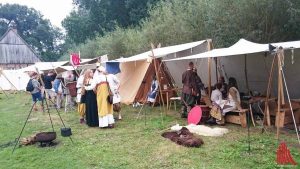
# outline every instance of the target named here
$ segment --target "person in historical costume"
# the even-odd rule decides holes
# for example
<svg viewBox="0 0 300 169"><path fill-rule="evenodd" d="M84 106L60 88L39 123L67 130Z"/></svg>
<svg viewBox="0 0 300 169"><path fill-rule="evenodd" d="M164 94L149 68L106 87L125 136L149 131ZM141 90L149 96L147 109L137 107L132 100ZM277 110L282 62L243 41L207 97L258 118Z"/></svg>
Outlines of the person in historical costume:
<svg viewBox="0 0 300 169"><path fill-rule="evenodd" d="M56 93L56 108L59 109L61 108L61 106L63 99L64 95L63 97L63 79L61 74L58 74L55 79L53 83L54 92Z"/></svg>
<svg viewBox="0 0 300 169"><path fill-rule="evenodd" d="M218 99L219 104L218 102L217 106L213 106L211 113L211 116L216 119L217 124L224 124L225 122L224 117L226 114L227 113L234 110L238 110L242 109L241 106L241 101L240 96L237 85L236 79L232 77L229 78L228 91L228 95L227 100L222 100ZM218 97L220 97L219 95Z"/></svg>
<svg viewBox="0 0 300 169"><path fill-rule="evenodd" d="M153 79L151 83L151 86L150 91L149 91L147 100L149 104L151 104L155 102L155 100L157 93L158 89L159 85L158 87L158 82L155 75L153 75Z"/></svg>
<svg viewBox="0 0 300 169"><path fill-rule="evenodd" d="M77 79L75 74L74 71L67 71L67 75L64 77L65 87L66 87L64 91L65 96L66 94L66 98L65 102L66 106L68 106L73 107L75 104L73 100L74 95L74 93L76 97L76 91L74 91L75 87L76 84L75 84ZM74 86L74 88L71 87Z"/></svg>
<svg viewBox="0 0 300 169"><path fill-rule="evenodd" d="M100 72L98 68L101 66L101 63L97 62L96 65L96 69L93 76L93 79L97 79L95 78L102 74L104 73L102 72Z"/></svg>
<svg viewBox="0 0 300 169"><path fill-rule="evenodd" d="M77 81L76 87L77 89L77 96L76 100L78 107L78 109L77 109L80 116L80 122L81 124L85 123L85 119L84 121L85 115L85 108L86 110L85 105L86 99L84 93L84 83L83 85L84 78L84 74L80 75Z"/></svg>
<svg viewBox="0 0 300 169"><path fill-rule="evenodd" d="M37 73L36 72L32 72L30 75L30 76L32 83L31 81L33 88L34 89L30 92L32 96L32 100L34 104L35 103L40 102L41 111L44 111L43 102L43 98L41 92L41 88L42 88L38 80L38 76L39 77ZM38 108L37 110L36 103L33 108L36 111L38 111Z"/></svg>
<svg viewBox="0 0 300 169"><path fill-rule="evenodd" d="M120 109L121 111L121 97L119 92L120 82L116 75L112 74L108 74L107 79L108 77L108 82L110 86L111 91L113 95L113 111L118 113L118 119L121 120L122 118L121 113Z"/></svg>
<svg viewBox="0 0 300 169"><path fill-rule="evenodd" d="M182 81L183 85L182 94L182 111L181 116L182 118L186 118L187 117L187 113L193 108L195 104L196 88L197 88L195 74L193 70L194 69L194 65L192 61L191 63L190 61L188 69L182 74Z"/></svg>
<svg viewBox="0 0 300 169"><path fill-rule="evenodd" d="M98 69L99 73L100 72L96 78L95 76L94 82L92 86L95 86L97 98L98 113L99 121L99 127L102 128L113 128L114 126L115 121L113 115L113 105L109 103L107 99L110 94L110 87L108 79L109 78L103 66L100 66Z"/></svg>
<svg viewBox="0 0 300 169"><path fill-rule="evenodd" d="M228 93L227 94L228 90L228 86L226 82L225 84L225 78L222 76L220 76L218 80L218 83L221 83L221 89L220 90L222 94L223 99L227 99Z"/></svg>
<svg viewBox="0 0 300 169"><path fill-rule="evenodd" d="M212 103L214 103L220 105L223 99L222 94L220 90L222 88L222 84L221 83L217 83L215 86L215 88L212 92L211 95L211 99Z"/></svg>
<svg viewBox="0 0 300 169"><path fill-rule="evenodd" d="M86 112L85 118L86 116L86 124L91 127L95 127L99 125L98 116L98 112L96 95L94 90L95 86L93 86L94 82L93 75L93 71L88 69L89 70L86 70L84 74L84 78L83 82L84 88L85 101L86 107L85 114Z"/></svg>
<svg viewBox="0 0 300 169"><path fill-rule="evenodd" d="M204 84L203 84L201 79L197 72L197 70L195 67L193 70L195 74L195 76L196 90L195 88L196 93L195 100L196 104L200 105L201 95L201 90L205 89L204 88Z"/></svg>
<svg viewBox="0 0 300 169"><path fill-rule="evenodd" d="M225 113L229 112L233 110L238 110L242 109L241 106L240 92L239 94L237 83L235 78L231 77L229 78L228 91L228 96L226 104L224 106L222 111L225 116Z"/></svg>
<svg viewBox="0 0 300 169"><path fill-rule="evenodd" d="M56 77L56 73L55 75L54 71L50 70L52 71L50 71L44 76L43 77L45 91L45 95L46 94L48 98L46 99L51 99L51 100L54 104L55 100L55 97L56 95L53 89L53 84Z"/></svg>

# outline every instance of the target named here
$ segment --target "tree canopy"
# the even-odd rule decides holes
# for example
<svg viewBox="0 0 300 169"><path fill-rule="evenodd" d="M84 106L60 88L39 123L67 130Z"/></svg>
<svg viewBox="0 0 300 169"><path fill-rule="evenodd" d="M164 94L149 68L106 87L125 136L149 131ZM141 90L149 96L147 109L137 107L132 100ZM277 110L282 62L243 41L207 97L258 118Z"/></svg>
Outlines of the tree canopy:
<svg viewBox="0 0 300 169"><path fill-rule="evenodd" d="M62 34L61 34L59 29L52 26L49 20L43 19L43 16L39 12L32 8L28 8L28 7L15 4L0 4L0 35L3 35L7 30L9 25L13 20L16 24L16 27L20 36L41 56L43 61L57 60L60 56L62 52L59 42L62 38Z"/></svg>
<svg viewBox="0 0 300 169"><path fill-rule="evenodd" d="M158 0L100 0L73 0L76 5L78 6L78 10L74 10L68 17L64 19L63 23L63 27L66 28L68 41L78 44L84 42L88 39L93 39L97 35L103 36L107 32L113 31L118 26L122 28L126 28L131 26L135 26L139 24L140 20L148 16L148 10L151 4L155 4Z"/></svg>
<svg viewBox="0 0 300 169"><path fill-rule="evenodd" d="M160 43L165 46L206 39L212 39L215 47L228 47L242 38L259 43L265 43L296 40L300 40L300 1L296 0L288 0L284 1L272 0L221 0L191 0L187 1L177 0L161 0L155 5L148 9L148 16L141 20L137 26L126 27L118 26L112 32L107 32L103 35L95 36L88 41L77 46L73 46L70 50L82 49L82 57L93 57L108 53L111 59L123 56L128 56L149 50L151 42L156 44ZM90 8L88 0L77 0L80 2L87 2L80 5L86 5ZM96 50L86 50L91 48L94 46Z"/></svg>

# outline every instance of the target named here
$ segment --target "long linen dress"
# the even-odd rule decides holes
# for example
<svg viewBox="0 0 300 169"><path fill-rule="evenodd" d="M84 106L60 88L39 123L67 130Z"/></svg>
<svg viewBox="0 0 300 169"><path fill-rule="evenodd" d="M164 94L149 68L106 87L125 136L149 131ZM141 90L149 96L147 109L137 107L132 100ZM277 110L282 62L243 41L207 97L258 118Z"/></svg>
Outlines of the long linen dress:
<svg viewBox="0 0 300 169"><path fill-rule="evenodd" d="M78 79L77 82L76 86L77 90L77 96L76 101L78 105L78 112L80 116L80 118L82 118L83 119L85 115L85 108L86 110L85 105L86 107L85 103L86 98L85 100L84 98L84 102L82 102L81 97L86 97L81 95L82 89L82 87L84 87L83 83L84 77L82 74Z"/></svg>
<svg viewBox="0 0 300 169"><path fill-rule="evenodd" d="M94 85L92 85L93 87L96 83L96 87L97 95L96 93L97 99L98 112L99 122L99 127L104 128L102 127L107 127L115 123L113 115L113 105L109 103L108 104L107 98L109 94L109 86L108 79L109 77L103 74L99 74L95 79Z"/></svg>
<svg viewBox="0 0 300 169"><path fill-rule="evenodd" d="M240 105L241 101L239 92L236 87L231 87L229 90L228 98L228 102L223 106L223 109L222 112L224 116L226 113L236 109L240 108Z"/></svg>
<svg viewBox="0 0 300 169"><path fill-rule="evenodd" d="M96 95L93 90L93 86L91 86L91 84L93 80L90 80L88 84L84 86L86 91L85 93L86 101L86 124L91 127L95 127L99 125L98 117L98 113L97 104Z"/></svg>
<svg viewBox="0 0 300 169"><path fill-rule="evenodd" d="M111 90L113 94L113 104L116 104L121 102L121 97L119 92L118 89L120 85L120 81L119 80L115 75L112 74L108 74L110 75L107 75L107 79Z"/></svg>
<svg viewBox="0 0 300 169"><path fill-rule="evenodd" d="M240 108L240 96L239 92L236 87L231 87L229 91L228 98L228 100L222 100L222 93L218 90L214 90L212 93L211 99L213 102L213 107L211 112L210 113L212 117L216 118L217 125L218 124L224 124L225 122L224 118L225 114L229 112ZM219 110L221 111L218 111Z"/></svg>
<svg viewBox="0 0 300 169"><path fill-rule="evenodd" d="M153 80L151 84L151 89L148 95L148 97L147 101L151 102L152 103L156 102L155 101L155 98L157 94L158 86L158 81L157 80Z"/></svg>

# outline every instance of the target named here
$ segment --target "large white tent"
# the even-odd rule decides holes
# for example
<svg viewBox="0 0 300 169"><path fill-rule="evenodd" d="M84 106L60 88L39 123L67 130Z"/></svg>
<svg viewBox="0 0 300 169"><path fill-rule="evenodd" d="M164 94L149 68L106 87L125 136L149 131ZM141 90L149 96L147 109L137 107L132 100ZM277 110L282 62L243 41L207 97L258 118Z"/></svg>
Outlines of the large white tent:
<svg viewBox="0 0 300 169"><path fill-rule="evenodd" d="M126 58L122 58L110 61L108 62L120 62L121 72L119 76L121 82L120 93L122 97L122 102L128 104L133 102L143 81L149 67L152 62L153 56L157 59L163 58L167 59L168 58L178 58L207 51L208 49L208 45L210 40L205 40L183 44L153 49L153 54L152 50L136 55ZM166 66L164 66L164 69L169 69L163 71L169 72L171 76L174 80L177 86L181 87L181 76L188 66L188 62L184 63L166 63ZM202 63L202 69L207 69L207 61Z"/></svg>
<svg viewBox="0 0 300 169"><path fill-rule="evenodd" d="M0 75L0 87L4 90L25 90L28 82L30 78L29 77L28 72L39 70L39 73L42 73L47 71L52 70L55 68L58 68L67 63L69 62L67 61L62 61L60 62L37 62L33 65L21 69L15 70L3 70L1 74ZM66 67L63 68L67 69Z"/></svg>
<svg viewBox="0 0 300 169"><path fill-rule="evenodd" d="M33 65L20 69L19 70L23 72L37 71L35 70L38 69L40 71L45 71L52 70L57 67L62 66L68 63L68 61L61 61L59 62L37 62Z"/></svg>
<svg viewBox="0 0 300 169"><path fill-rule="evenodd" d="M29 75L21 71L17 70L3 70L0 75L0 86L2 90L25 90L26 88L27 83L29 80Z"/></svg>
<svg viewBox="0 0 300 169"><path fill-rule="evenodd" d="M218 72L227 77L234 77L237 79L240 90L247 93L247 80L248 78L249 89L253 91L257 91L263 94L266 92L270 69L273 57L269 51L269 44L260 44L251 42L244 39L242 39L230 47L226 48L215 49L207 52L189 56L180 58L172 59L165 59L164 61L167 63L172 61L176 61L201 59L205 59L211 57L218 58ZM300 79L295 77L298 77L300 73L300 69L298 65L300 61L299 54L297 48L300 48L300 41L295 41L291 42L270 43L276 47L282 46L285 51L285 60L284 70L286 73L287 84L290 90L290 93L293 98L300 98L300 90L297 89L300 84ZM276 88L277 90L276 75L273 81L273 87L272 94L277 95Z"/></svg>
<svg viewBox="0 0 300 169"><path fill-rule="evenodd" d="M206 40L202 40L202 41L193 42L184 44L177 45L165 47L157 48L153 49L153 51L155 58L159 58L172 54L177 53L181 51L184 51L188 49L192 49L206 42ZM146 60L153 57L152 51L151 50L140 54L125 58L120 58L113 61L122 62L129 62L142 60Z"/></svg>

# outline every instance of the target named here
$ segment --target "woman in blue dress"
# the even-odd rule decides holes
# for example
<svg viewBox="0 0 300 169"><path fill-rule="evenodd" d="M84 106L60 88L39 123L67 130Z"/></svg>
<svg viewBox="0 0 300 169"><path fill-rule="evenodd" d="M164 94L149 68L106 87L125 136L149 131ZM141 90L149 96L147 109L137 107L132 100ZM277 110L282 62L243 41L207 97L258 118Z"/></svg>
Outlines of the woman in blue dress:
<svg viewBox="0 0 300 169"><path fill-rule="evenodd" d="M155 75L154 74L153 79L151 83L151 88L149 93L148 94L148 100L147 98L148 103L153 103L155 102L156 94L157 96L158 86L158 82Z"/></svg>

